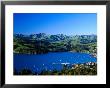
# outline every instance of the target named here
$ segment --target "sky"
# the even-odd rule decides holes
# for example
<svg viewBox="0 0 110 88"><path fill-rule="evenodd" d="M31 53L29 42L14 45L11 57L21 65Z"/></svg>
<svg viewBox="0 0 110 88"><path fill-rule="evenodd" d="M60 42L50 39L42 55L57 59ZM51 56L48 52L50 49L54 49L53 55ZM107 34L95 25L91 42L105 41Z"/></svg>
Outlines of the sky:
<svg viewBox="0 0 110 88"><path fill-rule="evenodd" d="M44 33L54 35L52 34L57 34L74 35L84 35L97 34L97 14L95 13L14 13L13 18L14 16L14 33L17 34L28 34L26 35L33 34Z"/></svg>

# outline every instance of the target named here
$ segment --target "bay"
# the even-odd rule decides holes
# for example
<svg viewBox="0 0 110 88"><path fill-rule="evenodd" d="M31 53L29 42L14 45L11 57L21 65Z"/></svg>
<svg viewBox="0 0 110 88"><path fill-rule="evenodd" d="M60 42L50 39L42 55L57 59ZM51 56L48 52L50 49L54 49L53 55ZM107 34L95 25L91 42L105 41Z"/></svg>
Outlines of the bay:
<svg viewBox="0 0 110 88"><path fill-rule="evenodd" d="M29 69L34 72L40 73L42 71L46 70L50 71L55 70L61 70L65 64L69 66L72 66L72 64L81 64L89 62L95 62L97 61L96 58L89 54L83 53L66 52L65 52L48 52L50 53L42 54L14 54L14 69L18 70L19 71L25 68L28 69Z"/></svg>

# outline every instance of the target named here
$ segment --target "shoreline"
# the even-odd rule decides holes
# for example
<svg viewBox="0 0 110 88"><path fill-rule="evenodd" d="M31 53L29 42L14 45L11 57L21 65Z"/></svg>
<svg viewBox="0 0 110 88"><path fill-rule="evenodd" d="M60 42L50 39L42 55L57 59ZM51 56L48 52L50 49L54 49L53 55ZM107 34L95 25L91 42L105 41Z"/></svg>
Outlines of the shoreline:
<svg viewBox="0 0 110 88"><path fill-rule="evenodd" d="M68 63L67 65L63 65L64 67L63 68L59 70L55 69L51 70L50 69L46 70L45 69L37 72L38 71L33 71L32 69L24 68L20 69L22 70L17 70L15 67L14 71L14 75L52 75L50 74L56 75L60 75L58 74L53 74L55 70L57 73L61 73L63 71L62 75L63 74L67 75L69 74L65 74L65 69L67 71L71 71L69 70L73 71L77 71L77 69L81 69L80 70L84 68L86 69L90 69L90 70L94 69L94 66L97 73L97 62L87 62L85 63L75 64L71 64L71 68L68 68ZM25 73L22 73L22 71L29 72L29 74ZM88 70L85 70L84 73L80 73L83 74ZM42 74L43 71L45 74ZM85 74L87 75L90 73ZM73 75L72 73L71 75ZM92 67L91 68L91 66L92 66Z"/></svg>
<svg viewBox="0 0 110 88"><path fill-rule="evenodd" d="M84 54L89 54L94 57L97 58L97 54L95 53L86 53ZM85 52L80 52L70 51L68 52L77 53L83 53Z"/></svg>
<svg viewBox="0 0 110 88"><path fill-rule="evenodd" d="M40 53L40 54L30 54L30 53L17 53L17 52L14 52L14 54L24 54L24 55L42 55L42 54L48 54L48 53L59 53L59 52L47 52L47 53ZM94 57L94 58L97 58L97 54L96 53L84 53L84 52L67 51L67 52L71 52L71 53L82 53L83 54L84 53L84 54L88 54ZM65 51L64 51L65 52ZM60 53L61 53L61 52Z"/></svg>

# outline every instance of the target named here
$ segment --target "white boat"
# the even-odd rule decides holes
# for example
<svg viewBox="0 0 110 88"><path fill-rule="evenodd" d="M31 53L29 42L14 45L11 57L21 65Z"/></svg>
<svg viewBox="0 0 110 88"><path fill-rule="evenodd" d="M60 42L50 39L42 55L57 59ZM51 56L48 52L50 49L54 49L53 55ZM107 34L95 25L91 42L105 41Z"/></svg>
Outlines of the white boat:
<svg viewBox="0 0 110 88"><path fill-rule="evenodd" d="M60 63L66 65L71 63Z"/></svg>

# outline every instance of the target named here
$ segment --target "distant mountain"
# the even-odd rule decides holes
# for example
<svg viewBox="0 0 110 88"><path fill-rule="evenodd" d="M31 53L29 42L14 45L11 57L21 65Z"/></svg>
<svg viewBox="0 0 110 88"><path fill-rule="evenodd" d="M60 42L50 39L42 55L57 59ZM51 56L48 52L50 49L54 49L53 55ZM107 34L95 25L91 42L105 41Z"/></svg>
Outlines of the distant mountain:
<svg viewBox="0 0 110 88"><path fill-rule="evenodd" d="M96 49L97 43L97 35L79 35L71 36L60 34L52 35L48 35L44 33L41 33L37 34L26 35L20 34L14 34L14 52L17 53L32 53L36 54L50 52L55 52L70 51L81 52L92 53L96 53L97 47Z"/></svg>
<svg viewBox="0 0 110 88"><path fill-rule="evenodd" d="M57 41L68 40L76 39L80 40L80 43L84 43L84 44L88 43L97 42L97 36L95 35L81 35L69 36L61 34L53 35L47 35L44 33L40 33L38 34L25 35L21 34L14 34L14 38L22 39L26 39L39 40L45 40L51 42Z"/></svg>

